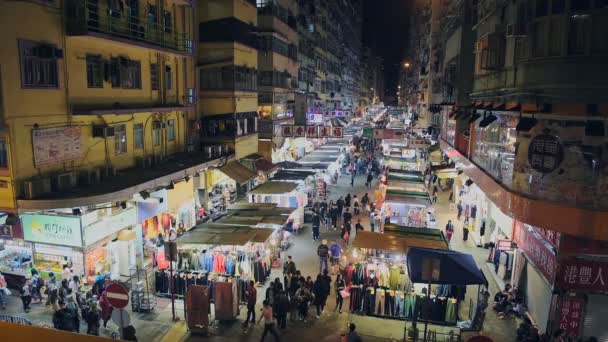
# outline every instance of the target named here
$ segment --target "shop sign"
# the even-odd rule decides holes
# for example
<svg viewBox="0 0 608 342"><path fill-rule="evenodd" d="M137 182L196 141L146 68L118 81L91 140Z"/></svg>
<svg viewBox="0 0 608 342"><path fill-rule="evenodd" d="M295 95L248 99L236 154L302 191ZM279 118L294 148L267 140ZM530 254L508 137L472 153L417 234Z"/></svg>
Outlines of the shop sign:
<svg viewBox="0 0 608 342"><path fill-rule="evenodd" d="M564 149L559 139L555 136L546 133L536 136L531 141L528 150L528 161L531 167L535 170L542 173L551 173L559 167L564 158Z"/></svg>
<svg viewBox="0 0 608 342"><path fill-rule="evenodd" d="M362 136L366 138L372 139L374 134L374 132L373 128L364 128L363 131Z"/></svg>
<svg viewBox="0 0 608 342"><path fill-rule="evenodd" d="M136 225L137 221L136 208L131 207L115 215L109 216L88 226L84 227L85 245L88 246L123 229Z"/></svg>
<svg viewBox="0 0 608 342"><path fill-rule="evenodd" d="M575 337L579 335L581 319L583 314L584 302L581 298L573 297L564 297L562 301L559 318L559 328L564 331L566 336Z"/></svg>
<svg viewBox="0 0 608 342"><path fill-rule="evenodd" d="M82 247L81 221L79 217L58 216L50 215L24 214L21 218L24 231L24 238L26 241L39 242L64 246L78 247Z"/></svg>
<svg viewBox="0 0 608 342"><path fill-rule="evenodd" d="M20 222L15 225L8 225L4 224L0 225L0 238L9 239L23 239L23 230Z"/></svg>
<svg viewBox="0 0 608 342"><path fill-rule="evenodd" d="M308 126L298 125L277 125L279 128L278 133L283 137L296 137L319 138L325 138L329 137L342 138L343 136L343 127L322 125L312 125Z"/></svg>
<svg viewBox="0 0 608 342"><path fill-rule="evenodd" d="M531 262L538 268L551 285L553 282L557 264L554 249L533 226L516 221L516 228L514 240L518 246L526 255Z"/></svg>
<svg viewBox="0 0 608 342"><path fill-rule="evenodd" d="M422 148L427 148L430 146L429 142L425 139L408 139L408 147L413 148L419 148L424 149Z"/></svg>
<svg viewBox="0 0 608 342"><path fill-rule="evenodd" d="M608 255L608 241L604 241L588 239L569 235L566 235L560 243L559 249L560 253L567 254L574 254L603 255Z"/></svg>
<svg viewBox="0 0 608 342"><path fill-rule="evenodd" d="M300 125L294 125L293 128L293 136L296 137L305 137L305 136L308 131L306 128L306 126Z"/></svg>
<svg viewBox="0 0 608 342"><path fill-rule="evenodd" d="M373 138L376 139L383 139L384 135L383 129L374 129L373 134Z"/></svg>
<svg viewBox="0 0 608 342"><path fill-rule="evenodd" d="M566 259L560 261L560 265L557 277L556 282L560 289L566 290L570 289L575 290L593 291L604 292L608 291L608 263L604 262L575 259Z"/></svg>
<svg viewBox="0 0 608 342"><path fill-rule="evenodd" d="M152 217L156 216L168 211L168 194L166 189L162 189L155 192L150 193L150 197L145 201L141 201L137 202L137 222L140 222Z"/></svg>

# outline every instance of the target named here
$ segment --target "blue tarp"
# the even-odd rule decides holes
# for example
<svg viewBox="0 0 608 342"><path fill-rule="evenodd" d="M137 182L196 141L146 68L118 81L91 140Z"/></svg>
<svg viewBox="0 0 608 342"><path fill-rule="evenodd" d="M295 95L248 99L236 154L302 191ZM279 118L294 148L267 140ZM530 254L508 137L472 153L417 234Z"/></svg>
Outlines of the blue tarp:
<svg viewBox="0 0 608 342"><path fill-rule="evenodd" d="M475 262L472 255L449 250L441 250L422 248L410 248L407 255L407 265L410 279L414 283L429 283L428 275L423 274L424 265L433 264L435 269L430 284L466 285L483 284L487 284L487 280Z"/></svg>

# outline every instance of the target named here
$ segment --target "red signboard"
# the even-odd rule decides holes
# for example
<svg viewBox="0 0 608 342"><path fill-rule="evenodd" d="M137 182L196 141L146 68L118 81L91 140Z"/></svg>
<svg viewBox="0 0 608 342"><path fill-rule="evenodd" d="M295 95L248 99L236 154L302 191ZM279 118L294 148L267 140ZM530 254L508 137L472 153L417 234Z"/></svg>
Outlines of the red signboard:
<svg viewBox="0 0 608 342"><path fill-rule="evenodd" d="M281 133L282 137L292 137L293 135L293 127L290 125L285 125L281 126Z"/></svg>
<svg viewBox="0 0 608 342"><path fill-rule="evenodd" d="M565 290L569 289L578 290L604 292L608 291L608 263L604 262L575 259L566 259L560 261L560 264L556 280L556 282L559 288Z"/></svg>
<svg viewBox="0 0 608 342"><path fill-rule="evenodd" d="M335 138L342 138L343 136L343 127L339 127L335 126L337 127L333 127L331 131L331 136Z"/></svg>
<svg viewBox="0 0 608 342"><path fill-rule="evenodd" d="M318 137L318 127L316 126L307 126L306 129L306 136L310 138L314 138Z"/></svg>
<svg viewBox="0 0 608 342"><path fill-rule="evenodd" d="M305 126L295 125L297 126L293 126L293 136L296 137L304 137L306 133L306 131Z"/></svg>
<svg viewBox="0 0 608 342"><path fill-rule="evenodd" d="M111 306L115 308L120 309L124 308L128 305L129 299L129 294L127 289L123 286L117 283L113 283L108 286L106 290L106 295Z"/></svg>
<svg viewBox="0 0 608 342"><path fill-rule="evenodd" d="M541 234L532 226L516 221L515 224L515 233L514 240L530 261L538 268L548 281L552 285L555 275L557 262L554 250L550 243L545 240L542 234Z"/></svg>
<svg viewBox="0 0 608 342"><path fill-rule="evenodd" d="M578 237L569 235L565 235L563 240L561 242L559 249L561 255L567 254L580 255L578 254L599 255L608 255L608 241L595 240Z"/></svg>
<svg viewBox="0 0 608 342"><path fill-rule="evenodd" d="M580 298L576 297L564 297L561 304L559 319L559 328L564 331L566 336L573 337L578 337L580 328L581 318L583 314L584 305L584 301Z"/></svg>
<svg viewBox="0 0 608 342"><path fill-rule="evenodd" d="M329 137L329 128L325 126L319 126L318 129L318 137L321 138L325 138Z"/></svg>

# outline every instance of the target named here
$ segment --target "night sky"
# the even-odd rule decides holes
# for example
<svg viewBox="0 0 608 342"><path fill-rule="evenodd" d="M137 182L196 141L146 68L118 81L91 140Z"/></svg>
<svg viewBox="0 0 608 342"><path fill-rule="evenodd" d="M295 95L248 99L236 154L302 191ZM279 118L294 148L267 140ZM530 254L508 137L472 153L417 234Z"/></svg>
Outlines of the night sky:
<svg viewBox="0 0 608 342"><path fill-rule="evenodd" d="M385 90L391 94L395 94L398 80L399 69L406 55L408 26L408 10L410 6L411 0L364 0L363 25L363 41L364 45L372 48L379 55L384 58L385 86Z"/></svg>

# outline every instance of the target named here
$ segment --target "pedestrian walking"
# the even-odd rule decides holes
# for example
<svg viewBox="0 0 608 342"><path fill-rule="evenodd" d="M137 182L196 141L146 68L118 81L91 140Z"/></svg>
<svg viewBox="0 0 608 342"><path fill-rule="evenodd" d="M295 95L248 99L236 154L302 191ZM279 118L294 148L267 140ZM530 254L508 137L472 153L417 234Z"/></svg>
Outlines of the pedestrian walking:
<svg viewBox="0 0 608 342"><path fill-rule="evenodd" d="M331 225L334 230L337 228L338 212L338 208L336 205L332 205L330 208L330 213Z"/></svg>
<svg viewBox="0 0 608 342"><path fill-rule="evenodd" d="M313 287L314 301L316 308L316 315L317 319L319 319L324 310L325 303L329 292L329 288L327 288L327 282L323 279L321 274L318 275Z"/></svg>
<svg viewBox="0 0 608 342"><path fill-rule="evenodd" d="M368 193L365 193L361 200L361 206L364 213L366 213L370 210L369 209L367 205L369 204L369 198Z"/></svg>
<svg viewBox="0 0 608 342"><path fill-rule="evenodd" d="M363 231L364 229L364 228L361 223L361 219L358 219L356 224L355 227L355 232L358 233L359 231Z"/></svg>
<svg viewBox="0 0 608 342"><path fill-rule="evenodd" d="M45 305L53 307L53 311L57 311L59 308L57 304L58 297L58 293L59 285L55 275L53 272L49 272L49 278L46 282L46 285L48 293L47 300Z"/></svg>
<svg viewBox="0 0 608 342"><path fill-rule="evenodd" d="M446 225L445 230L446 237L448 241L449 242L450 242L454 231L454 226L450 219Z"/></svg>
<svg viewBox="0 0 608 342"><path fill-rule="evenodd" d="M306 322L308 314L308 306L311 299L312 295L310 291L307 286L301 285L299 289L297 290L295 295L297 300L298 306L299 316L300 320Z"/></svg>
<svg viewBox="0 0 608 342"><path fill-rule="evenodd" d="M457 203L457 219L460 220L461 218L462 213L463 209L462 201L459 201L458 205Z"/></svg>
<svg viewBox="0 0 608 342"><path fill-rule="evenodd" d="M348 246L350 238L350 234L347 229L346 226L344 226L341 231L341 238L346 246L347 244Z"/></svg>
<svg viewBox="0 0 608 342"><path fill-rule="evenodd" d="M278 328L282 330L287 328L286 327L287 315L289 311L289 300L286 292L281 288L280 288L276 295L275 302L275 306L274 311L277 318L277 322Z"/></svg>
<svg viewBox="0 0 608 342"><path fill-rule="evenodd" d="M433 203L436 203L437 201L437 197L438 189L437 185L434 185L433 188L432 196L433 200Z"/></svg>
<svg viewBox="0 0 608 342"><path fill-rule="evenodd" d="M329 247L331 258L331 264L334 265L338 265L340 256L341 256L342 249L339 244L338 241L334 241L334 243Z"/></svg>
<svg viewBox="0 0 608 342"><path fill-rule="evenodd" d="M312 222L312 237L313 241L315 241L319 239L320 233L320 218L319 214L315 211L313 215Z"/></svg>
<svg viewBox="0 0 608 342"><path fill-rule="evenodd" d="M30 311L30 307L32 299L31 291L32 285L32 279L30 279L24 284L20 290L20 296L22 301L24 312L28 313Z"/></svg>
<svg viewBox="0 0 608 342"><path fill-rule="evenodd" d="M344 204L346 209L350 208L351 206L351 200L352 198L350 193L345 197Z"/></svg>
<svg viewBox="0 0 608 342"><path fill-rule="evenodd" d="M349 326L349 332L347 338L347 342L362 342L362 340L361 338L356 331L356 325L353 323L352 322ZM416 339L413 340L416 341Z"/></svg>
<svg viewBox="0 0 608 342"><path fill-rule="evenodd" d="M86 310L83 310L82 316L84 320L87 324L87 335L99 336L100 323L101 315L99 307L96 301L91 300Z"/></svg>
<svg viewBox="0 0 608 342"><path fill-rule="evenodd" d="M383 216L379 213L376 213L374 220L375 220L375 224L381 234L383 232L382 217Z"/></svg>
<svg viewBox="0 0 608 342"><path fill-rule="evenodd" d="M359 215L360 213L359 201L358 200L356 195L353 196L353 201L354 215Z"/></svg>
<svg viewBox="0 0 608 342"><path fill-rule="evenodd" d="M370 216L369 216L371 232L375 232L375 220L376 212L374 211L370 211Z"/></svg>
<svg viewBox="0 0 608 342"><path fill-rule="evenodd" d="M354 187L355 175L355 173L352 173L351 176L351 187Z"/></svg>
<svg viewBox="0 0 608 342"><path fill-rule="evenodd" d="M257 299L257 291L255 287L255 281L251 280L245 291L246 300L247 304L247 313L246 318L244 325L246 328L249 322L255 324L255 307Z"/></svg>
<svg viewBox="0 0 608 342"><path fill-rule="evenodd" d="M343 209L345 205L345 200L340 196L336 203L337 207L337 216L340 217L341 217Z"/></svg>
<svg viewBox="0 0 608 342"><path fill-rule="evenodd" d="M465 220L463 226L463 241L467 242L466 241L468 240L469 228L469 223L468 218L465 218Z"/></svg>
<svg viewBox="0 0 608 342"><path fill-rule="evenodd" d="M262 342L265 341L266 335L270 332L273 336L276 341L281 341L277 330L272 307L266 299L263 303L262 314L259 319L258 323L263 320L264 322L264 327L261 339Z"/></svg>
<svg viewBox="0 0 608 342"><path fill-rule="evenodd" d="M55 329L71 332L78 332L79 328L80 322L77 311L73 309L67 307L65 301L59 301L59 307L60 309L53 314L53 325Z"/></svg>
<svg viewBox="0 0 608 342"><path fill-rule="evenodd" d="M373 181L373 175L371 171L367 174L366 185L366 187L369 188L371 188Z"/></svg>
<svg viewBox="0 0 608 342"><path fill-rule="evenodd" d="M295 274L297 269L295 263L292 259L292 256L288 256L288 257L283 266L283 273L286 274Z"/></svg>
<svg viewBox="0 0 608 342"><path fill-rule="evenodd" d="M336 309L341 315L342 311L343 299L342 294L341 292L346 289L346 285L344 280L340 274L338 274L336 278L335 284L336 300Z"/></svg>
<svg viewBox="0 0 608 342"><path fill-rule="evenodd" d="M112 314L113 308L109 302L107 297L107 293L108 292L104 291L101 296L99 301L99 305L101 310L101 317L103 321L103 325L105 329L107 327L107 323L110 319Z"/></svg>
<svg viewBox="0 0 608 342"><path fill-rule="evenodd" d="M37 270L33 268L31 270L31 293L32 303L39 304L42 302L42 296L41 291L44 284L44 283Z"/></svg>
<svg viewBox="0 0 608 342"><path fill-rule="evenodd" d="M5 310L8 302L8 299L10 295L10 293L8 289L7 283L4 277L0 271L0 306L2 310Z"/></svg>
<svg viewBox="0 0 608 342"><path fill-rule="evenodd" d="M327 240L323 240L321 244L322 245L319 245L317 250L317 254L319 257L320 266L320 270L319 272L321 273L328 268L329 249L327 245Z"/></svg>
<svg viewBox="0 0 608 342"><path fill-rule="evenodd" d="M350 213L348 208L347 207L343 215L343 223L346 224L350 224L352 219L352 214Z"/></svg>

